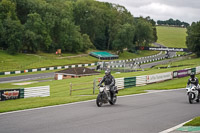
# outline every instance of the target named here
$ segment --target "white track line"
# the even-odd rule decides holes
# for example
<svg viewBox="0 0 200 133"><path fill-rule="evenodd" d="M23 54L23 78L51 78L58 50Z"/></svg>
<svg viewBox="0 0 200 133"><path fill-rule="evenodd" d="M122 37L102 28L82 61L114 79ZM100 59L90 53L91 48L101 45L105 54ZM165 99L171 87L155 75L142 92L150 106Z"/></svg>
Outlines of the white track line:
<svg viewBox="0 0 200 133"><path fill-rule="evenodd" d="M189 122L190 121L192 121L190 120L188 121L187 121L176 126L169 129L165 130L159 133L169 133L181 127L185 124Z"/></svg>

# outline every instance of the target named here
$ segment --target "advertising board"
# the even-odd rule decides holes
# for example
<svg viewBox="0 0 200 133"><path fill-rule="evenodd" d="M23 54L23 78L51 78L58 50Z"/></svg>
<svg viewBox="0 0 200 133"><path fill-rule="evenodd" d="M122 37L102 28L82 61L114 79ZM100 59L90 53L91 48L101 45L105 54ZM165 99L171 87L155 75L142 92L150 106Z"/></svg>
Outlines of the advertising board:
<svg viewBox="0 0 200 133"><path fill-rule="evenodd" d="M17 99L20 98L20 89L11 89L9 90L1 90L0 93L0 99L1 101L13 99Z"/></svg>
<svg viewBox="0 0 200 133"><path fill-rule="evenodd" d="M147 77L147 83L160 82L161 81L168 80L173 78L172 73L173 72L166 72L168 73L164 73L149 75Z"/></svg>
<svg viewBox="0 0 200 133"><path fill-rule="evenodd" d="M179 78L188 76L191 72L193 70L189 69L185 69L185 70L174 71L173 74L174 79L175 78Z"/></svg>

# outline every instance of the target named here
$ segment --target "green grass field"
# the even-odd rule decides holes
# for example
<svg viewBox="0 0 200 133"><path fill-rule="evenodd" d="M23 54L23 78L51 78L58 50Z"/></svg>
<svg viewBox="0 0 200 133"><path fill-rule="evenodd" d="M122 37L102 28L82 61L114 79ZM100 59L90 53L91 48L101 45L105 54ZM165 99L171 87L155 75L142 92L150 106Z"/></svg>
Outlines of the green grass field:
<svg viewBox="0 0 200 133"><path fill-rule="evenodd" d="M157 28L157 32L158 38L157 42L164 45L168 47L186 48L187 48L186 43L186 29L184 28L172 27L160 26L155 27Z"/></svg>
<svg viewBox="0 0 200 133"><path fill-rule="evenodd" d="M97 61L99 60L90 56L77 57L69 58L66 57L73 56L74 55L69 54L65 54L61 57L57 56L59 55L51 54L46 54L42 53L38 54L24 54L10 55L8 54L4 51L0 51L0 61L1 59L0 66L0 71L7 71L22 70L27 69L44 67L55 66L73 64L77 64L92 63Z"/></svg>
<svg viewBox="0 0 200 133"><path fill-rule="evenodd" d="M52 54L43 53L35 54L24 54L10 55L8 54L4 51L0 51L0 72L7 71L22 70L34 68L48 67L53 66L62 66L72 64L80 64L93 63L98 61L98 59L90 56L88 55L80 56L84 54L82 54L80 53L78 57L69 57L72 56L78 56L75 54L63 54L60 58L58 55ZM158 51L141 51L137 54L133 53L130 53L125 51L125 52L120 55L119 58L121 60L125 59L129 59L141 57L146 56L153 55L158 53Z"/></svg>
<svg viewBox="0 0 200 133"><path fill-rule="evenodd" d="M148 51L142 50L144 51L138 51L137 55L136 53L132 53L125 51L122 53L120 53L119 58L120 60L129 59L133 59L133 57L136 58L148 56L157 54L160 52L158 51Z"/></svg>

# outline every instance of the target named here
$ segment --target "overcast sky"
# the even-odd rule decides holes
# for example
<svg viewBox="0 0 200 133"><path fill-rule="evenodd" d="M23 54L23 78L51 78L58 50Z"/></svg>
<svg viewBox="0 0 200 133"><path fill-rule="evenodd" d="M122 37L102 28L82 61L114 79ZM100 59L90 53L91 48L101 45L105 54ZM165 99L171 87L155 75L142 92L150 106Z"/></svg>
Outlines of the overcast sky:
<svg viewBox="0 0 200 133"><path fill-rule="evenodd" d="M113 3L125 6L132 14L135 17L143 16L144 17L149 16L155 20L155 21L160 20L168 20L169 18L178 19L181 21L184 21L190 23L200 21L200 0L96 0L98 1L102 1L106 2Z"/></svg>

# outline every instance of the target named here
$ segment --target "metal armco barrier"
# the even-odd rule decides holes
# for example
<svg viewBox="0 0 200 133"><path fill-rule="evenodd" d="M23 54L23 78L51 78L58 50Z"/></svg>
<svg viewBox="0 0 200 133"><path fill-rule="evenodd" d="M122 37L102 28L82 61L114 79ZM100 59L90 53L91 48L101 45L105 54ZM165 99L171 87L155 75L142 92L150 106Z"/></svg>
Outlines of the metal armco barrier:
<svg viewBox="0 0 200 133"><path fill-rule="evenodd" d="M136 77L130 77L128 78L124 78L124 88L128 88L131 87L136 86Z"/></svg>
<svg viewBox="0 0 200 133"><path fill-rule="evenodd" d="M136 76L136 86L143 86L147 84L147 76L145 75L143 76Z"/></svg>

